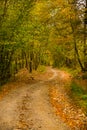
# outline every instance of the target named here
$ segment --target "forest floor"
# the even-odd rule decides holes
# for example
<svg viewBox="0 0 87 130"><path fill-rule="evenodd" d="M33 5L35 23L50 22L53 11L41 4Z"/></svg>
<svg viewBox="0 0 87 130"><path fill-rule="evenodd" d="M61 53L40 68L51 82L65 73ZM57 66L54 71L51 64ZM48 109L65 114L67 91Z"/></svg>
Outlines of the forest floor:
<svg viewBox="0 0 87 130"><path fill-rule="evenodd" d="M47 71L42 73L38 73L34 72L33 74L29 74L27 70L25 69L21 71L18 73L13 81L3 86L3 88L1 92L0 93L0 130L87 130L87 118L86 116L80 108L74 104L74 103L71 99L68 94L69 93L68 88L69 85L71 81L71 76L67 73L66 72L51 68L52 67L47 67Z"/></svg>

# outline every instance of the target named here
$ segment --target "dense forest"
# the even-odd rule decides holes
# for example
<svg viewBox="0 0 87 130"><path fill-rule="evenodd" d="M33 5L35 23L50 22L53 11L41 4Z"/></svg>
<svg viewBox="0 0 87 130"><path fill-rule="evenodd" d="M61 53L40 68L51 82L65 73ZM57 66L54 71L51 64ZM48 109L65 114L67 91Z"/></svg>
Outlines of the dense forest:
<svg viewBox="0 0 87 130"><path fill-rule="evenodd" d="M87 37L86 39L87 33L87 0L53 0L19 0L0 0L0 85L1 85L7 81L19 71L19 69L27 67L26 68L28 69L31 74L33 70L37 70L38 66L41 65L50 65L54 67L66 67L74 69L81 69L81 71L87 71Z"/></svg>

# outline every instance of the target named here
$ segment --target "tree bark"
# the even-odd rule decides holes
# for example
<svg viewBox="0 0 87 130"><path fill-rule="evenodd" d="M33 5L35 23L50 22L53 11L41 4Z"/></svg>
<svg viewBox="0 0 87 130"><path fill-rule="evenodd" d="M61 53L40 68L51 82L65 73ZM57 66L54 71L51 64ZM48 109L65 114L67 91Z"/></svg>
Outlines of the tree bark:
<svg viewBox="0 0 87 130"><path fill-rule="evenodd" d="M85 9L84 20L84 66L86 72L87 70L87 37L86 39L87 35L87 0L86 1Z"/></svg>

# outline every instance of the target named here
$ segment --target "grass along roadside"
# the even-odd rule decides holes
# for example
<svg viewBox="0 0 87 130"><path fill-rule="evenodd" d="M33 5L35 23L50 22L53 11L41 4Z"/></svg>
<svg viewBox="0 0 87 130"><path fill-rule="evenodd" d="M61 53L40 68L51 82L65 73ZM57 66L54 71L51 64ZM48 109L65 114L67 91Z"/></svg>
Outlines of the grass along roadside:
<svg viewBox="0 0 87 130"><path fill-rule="evenodd" d="M82 108L83 110L87 116L87 92L83 89L84 88L76 83L78 82L72 81L71 86L70 84L71 91L70 95L72 98L76 103L80 108L81 106L81 110Z"/></svg>
<svg viewBox="0 0 87 130"><path fill-rule="evenodd" d="M72 79L71 83L69 87L70 91L70 96L76 104L77 105L84 111L87 116L87 72L84 73L82 72L81 71L78 67L78 69L74 69L73 71L73 69L69 69L65 67L66 68L62 68L62 70L66 70L65 71L71 74L72 78Z"/></svg>

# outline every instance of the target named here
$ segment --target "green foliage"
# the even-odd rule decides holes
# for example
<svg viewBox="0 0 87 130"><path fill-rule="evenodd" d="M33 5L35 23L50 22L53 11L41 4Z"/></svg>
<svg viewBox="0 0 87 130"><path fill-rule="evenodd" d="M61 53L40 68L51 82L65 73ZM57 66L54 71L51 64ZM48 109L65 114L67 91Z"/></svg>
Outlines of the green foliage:
<svg viewBox="0 0 87 130"><path fill-rule="evenodd" d="M80 96L84 94L85 94L85 92L79 85L74 82L71 84L71 91L75 92L73 93L76 94L78 96Z"/></svg>
<svg viewBox="0 0 87 130"><path fill-rule="evenodd" d="M84 100L86 100L87 102L87 95L82 95L81 99Z"/></svg>
<svg viewBox="0 0 87 130"><path fill-rule="evenodd" d="M82 75L82 79L87 79L87 73L85 73Z"/></svg>
<svg viewBox="0 0 87 130"><path fill-rule="evenodd" d="M85 110L86 113L87 111L87 92L83 90L81 86L80 86L75 82L73 81L71 85L71 95L77 104Z"/></svg>
<svg viewBox="0 0 87 130"><path fill-rule="evenodd" d="M84 67L84 46L82 38L83 40L83 35L84 31L82 23L83 23L80 18L79 10L75 10L77 5L72 6L74 5L65 0L61 0L61 2L58 0L51 1L42 0L38 1L32 0L10 0L12 1L6 0L1 0L0 3L1 8L0 9L0 45L5 47L0 50L0 59L1 57L0 66L0 82L7 79L7 80L12 76L14 76L16 72L17 73L19 69L25 67L30 71L28 72L32 72L33 69L37 70L38 66L41 65L52 65L55 67L67 67L71 69L74 68L78 69L78 61L80 64L82 70ZM78 72L73 71L76 73Z"/></svg>
<svg viewBox="0 0 87 130"><path fill-rule="evenodd" d="M60 67L60 69L69 73L70 73L70 75L74 78L78 77L78 74L82 72L81 71L80 67L76 68L77 67L73 68L75 67L68 68L70 67L62 66L64 67Z"/></svg>
<svg viewBox="0 0 87 130"><path fill-rule="evenodd" d="M46 71L46 67L42 65L39 65L38 70L38 72L40 72L44 73Z"/></svg>
<svg viewBox="0 0 87 130"><path fill-rule="evenodd" d="M14 0L10 1L6 0L2 0L4 1L0 1L1 10L0 11L0 19L1 17L0 26L0 85L1 85L7 81L8 81L10 77L17 73L20 68L23 67L27 66L28 69L28 55L29 51L26 52L27 48L27 42L29 42L30 36L28 35L27 34L30 27L28 26L29 22L28 22L31 10L35 3L34 2L36 1L28 0L30 1L25 0L19 1ZM30 51L31 48L28 47Z"/></svg>

